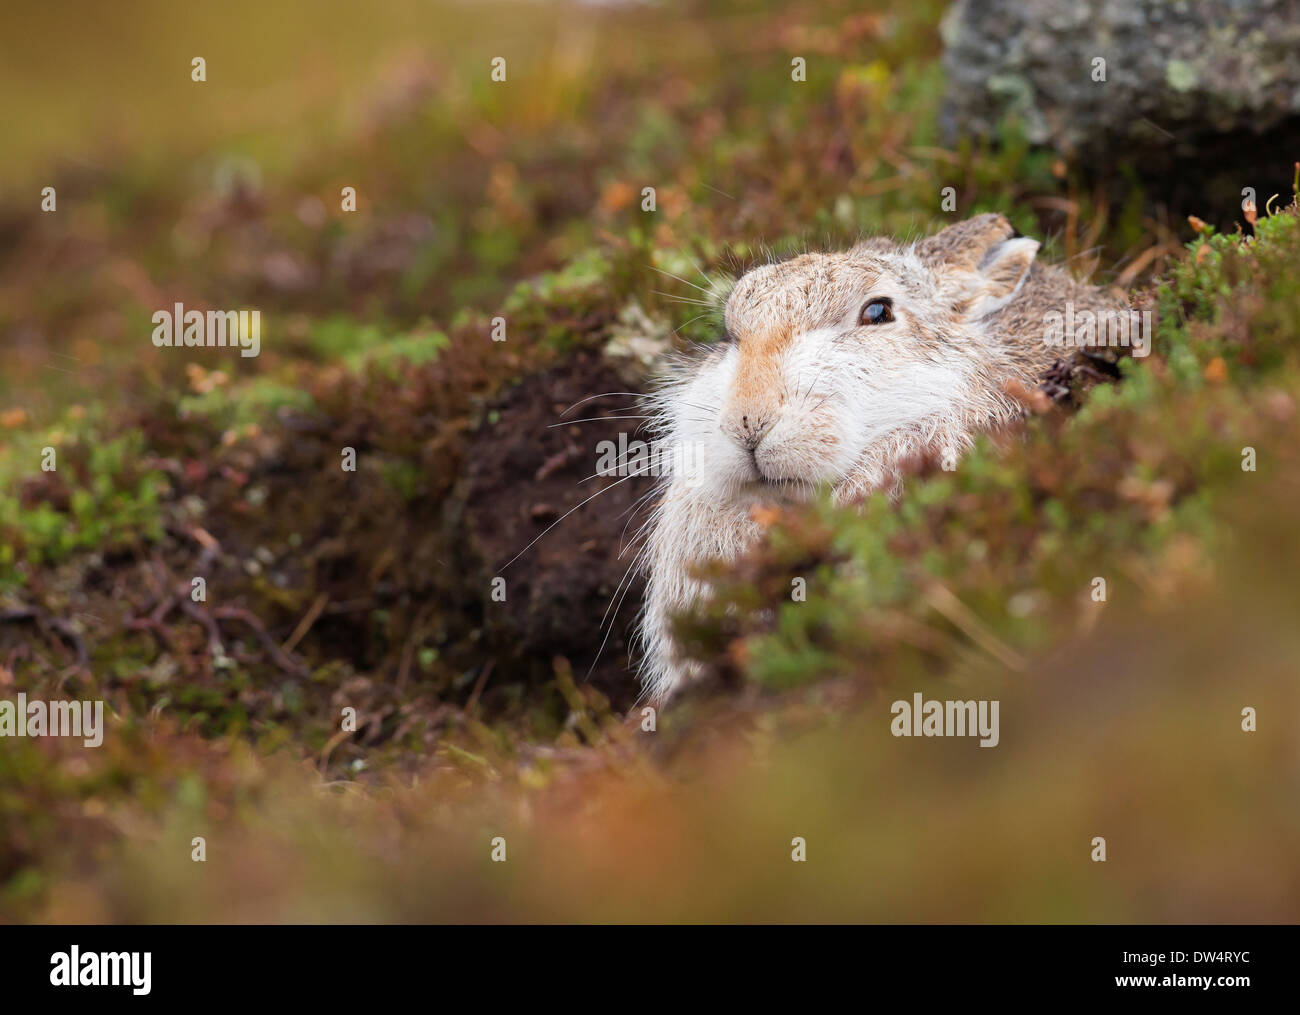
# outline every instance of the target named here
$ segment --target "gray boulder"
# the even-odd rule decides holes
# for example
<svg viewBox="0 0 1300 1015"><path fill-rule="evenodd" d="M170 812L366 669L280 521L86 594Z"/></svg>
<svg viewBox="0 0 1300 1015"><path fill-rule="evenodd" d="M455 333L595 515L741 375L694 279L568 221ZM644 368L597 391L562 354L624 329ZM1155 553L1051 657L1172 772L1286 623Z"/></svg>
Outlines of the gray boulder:
<svg viewBox="0 0 1300 1015"><path fill-rule="evenodd" d="M1255 135L1284 133L1294 159L1300 153L1300 0L958 0L943 22L947 89L940 123L950 143L963 136L995 137L1006 116L1017 115L1030 141L1094 163L1109 156L1139 157L1152 150L1179 160Z"/></svg>

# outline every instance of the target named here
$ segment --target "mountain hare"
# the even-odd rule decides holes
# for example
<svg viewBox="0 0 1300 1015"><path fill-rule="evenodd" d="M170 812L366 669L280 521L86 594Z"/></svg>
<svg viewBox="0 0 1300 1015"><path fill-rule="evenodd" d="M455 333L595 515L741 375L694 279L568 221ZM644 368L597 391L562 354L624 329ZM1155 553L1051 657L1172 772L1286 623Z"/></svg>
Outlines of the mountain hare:
<svg viewBox="0 0 1300 1015"><path fill-rule="evenodd" d="M1063 353L1044 342L1044 319L1072 302L1076 311L1127 315L1128 305L1035 260L1039 242L1018 236L1002 215L984 213L906 247L886 239L871 239L844 253L808 254L754 269L738 280L725 305L726 341L708 349L654 396L654 436L673 451L665 489L650 521L645 553L647 576L646 605L641 625L642 677L648 699L662 703L698 672L698 665L681 658L671 636L670 619L709 591L691 572L703 560L732 560L754 542L760 531L750 514L755 505L797 502L827 483L837 503L852 504L878 489L897 490L905 463L919 454L954 455L970 446L974 433L1022 417L1022 405L1005 390L1014 381L1031 389Z"/></svg>

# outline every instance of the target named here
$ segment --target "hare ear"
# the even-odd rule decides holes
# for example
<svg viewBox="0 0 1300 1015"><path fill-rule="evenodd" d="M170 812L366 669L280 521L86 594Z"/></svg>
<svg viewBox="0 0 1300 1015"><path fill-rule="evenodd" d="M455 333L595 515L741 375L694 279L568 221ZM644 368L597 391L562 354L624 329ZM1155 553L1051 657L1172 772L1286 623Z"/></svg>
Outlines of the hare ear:
<svg viewBox="0 0 1300 1015"><path fill-rule="evenodd" d="M955 224L917 243L916 252L930 267L974 271L996 245L1013 238L1015 230L1003 215L992 213L985 213Z"/></svg>
<svg viewBox="0 0 1300 1015"><path fill-rule="evenodd" d="M973 319L981 318L1002 309L1012 300L1025 284L1040 245L1037 241L1026 237L1018 237L1001 243L992 249L978 266L975 273L976 281L971 294L973 298L967 316Z"/></svg>
<svg viewBox="0 0 1300 1015"><path fill-rule="evenodd" d="M953 225L917 244L917 253L940 277L942 287L952 294L954 311L974 319L981 318L1000 309L1010 302L1025 282L1039 246L1036 240L1015 236L1015 230L1004 216L990 212Z"/></svg>

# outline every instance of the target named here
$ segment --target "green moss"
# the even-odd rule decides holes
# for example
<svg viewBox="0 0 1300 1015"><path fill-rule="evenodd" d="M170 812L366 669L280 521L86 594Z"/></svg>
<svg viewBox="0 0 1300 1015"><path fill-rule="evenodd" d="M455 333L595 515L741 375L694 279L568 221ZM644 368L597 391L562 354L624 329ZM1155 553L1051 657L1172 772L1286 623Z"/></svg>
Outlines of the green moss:
<svg viewBox="0 0 1300 1015"><path fill-rule="evenodd" d="M298 387L267 377L256 377L246 381L218 386L207 392L182 396L177 401L177 415L180 420L202 422L216 432L253 424L263 425L283 409L307 412L314 406L310 394Z"/></svg>
<svg viewBox="0 0 1300 1015"><path fill-rule="evenodd" d="M0 565L0 587L13 588L22 581L16 569L18 562L51 565L81 550L109 552L125 549L142 541L161 539L160 497L168 485L165 475L148 465L141 433L129 432L110 438L77 421L73 430L50 433L24 432L0 454ZM45 472L41 463L51 460L46 449L52 449L54 469Z"/></svg>

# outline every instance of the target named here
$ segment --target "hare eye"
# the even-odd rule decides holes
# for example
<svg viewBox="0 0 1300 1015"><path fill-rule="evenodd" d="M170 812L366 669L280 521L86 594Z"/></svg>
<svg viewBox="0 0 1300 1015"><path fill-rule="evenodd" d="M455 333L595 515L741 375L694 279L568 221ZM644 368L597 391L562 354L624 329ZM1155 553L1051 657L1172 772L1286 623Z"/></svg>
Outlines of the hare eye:
<svg viewBox="0 0 1300 1015"><path fill-rule="evenodd" d="M893 320L892 305L892 300L888 298L876 298L867 302L862 309L859 324L864 325L870 325L886 323Z"/></svg>

